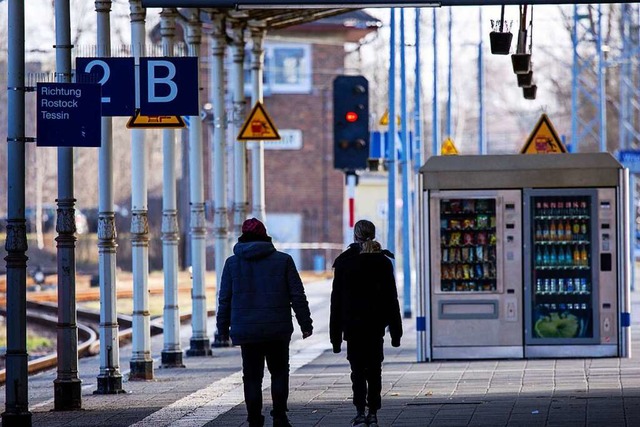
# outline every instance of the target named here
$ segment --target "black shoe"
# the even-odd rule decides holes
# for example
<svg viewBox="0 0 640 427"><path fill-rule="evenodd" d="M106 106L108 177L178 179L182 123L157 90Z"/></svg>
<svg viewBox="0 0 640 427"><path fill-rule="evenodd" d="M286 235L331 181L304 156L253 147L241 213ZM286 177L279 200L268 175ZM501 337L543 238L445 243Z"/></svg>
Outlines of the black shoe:
<svg viewBox="0 0 640 427"><path fill-rule="evenodd" d="M273 420L273 427L292 427L292 426L289 421L287 416L285 415L286 416L274 417Z"/></svg>
<svg viewBox="0 0 640 427"><path fill-rule="evenodd" d="M367 423L366 418L364 412L358 412L356 416L352 419L351 424L352 427L366 427Z"/></svg>
<svg viewBox="0 0 640 427"><path fill-rule="evenodd" d="M366 422L369 427L378 427L377 414L375 413L371 413L371 412L367 415L366 420Z"/></svg>
<svg viewBox="0 0 640 427"><path fill-rule="evenodd" d="M264 416L261 415L260 417L251 419L248 419L249 425L249 427L263 427L264 425Z"/></svg>

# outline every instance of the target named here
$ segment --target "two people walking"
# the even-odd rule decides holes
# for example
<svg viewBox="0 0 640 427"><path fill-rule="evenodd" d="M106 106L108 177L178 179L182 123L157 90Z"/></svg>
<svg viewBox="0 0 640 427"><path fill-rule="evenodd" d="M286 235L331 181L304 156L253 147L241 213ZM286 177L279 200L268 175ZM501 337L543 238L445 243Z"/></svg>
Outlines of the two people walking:
<svg viewBox="0 0 640 427"><path fill-rule="evenodd" d="M233 343L241 346L244 395L250 427L264 425L262 387L265 360L271 376L272 415L274 427L291 426L286 414L289 390L289 346L293 332L292 309L305 339L313 334L313 324L302 281L291 256L276 250L262 222L254 218L244 222L241 235L233 250L234 254L226 260L220 283L217 318L217 330L222 338L230 337ZM377 412L381 403L381 370L383 358L383 338L388 325L393 346L399 346L402 330L398 300L390 252L382 250L379 243L375 241L375 225L363 219L354 226L354 243L336 259L331 299L330 337L334 352L340 352L343 339L347 342L347 357L350 363L354 403L357 413L352 422L353 426L377 426ZM369 413L364 415L368 404Z"/></svg>

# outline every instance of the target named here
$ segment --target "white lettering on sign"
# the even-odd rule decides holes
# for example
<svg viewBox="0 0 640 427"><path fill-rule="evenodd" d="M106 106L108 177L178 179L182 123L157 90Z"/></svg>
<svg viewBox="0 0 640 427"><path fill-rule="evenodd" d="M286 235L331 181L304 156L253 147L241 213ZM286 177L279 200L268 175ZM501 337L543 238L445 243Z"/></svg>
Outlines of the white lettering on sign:
<svg viewBox="0 0 640 427"><path fill-rule="evenodd" d="M279 140L266 142L264 145L264 150L298 150L302 149L303 145L303 135L301 130L297 129L282 129L277 131L281 139Z"/></svg>
<svg viewBox="0 0 640 427"><path fill-rule="evenodd" d="M148 63L148 102L162 103L171 102L176 98L178 91L177 85L173 80L176 74L176 69L174 64L169 61L161 60L150 60ZM165 96L156 96L156 85L160 85L162 84L169 86L169 94ZM156 68L166 68L166 77L160 77L156 76Z"/></svg>
<svg viewBox="0 0 640 427"><path fill-rule="evenodd" d="M45 111L41 111L41 116L43 119L50 120L67 120L71 119L69 113L65 112L55 112L53 113Z"/></svg>
<svg viewBox="0 0 640 427"><path fill-rule="evenodd" d="M92 68L96 66L102 68L103 72L103 77L97 82L101 85L104 85L110 77L110 67L105 61L101 60L91 60L87 65L85 69L85 73L90 73ZM102 97L101 100L103 103L107 103L111 102L111 97Z"/></svg>
<svg viewBox="0 0 640 427"><path fill-rule="evenodd" d="M40 115L42 119L51 120L68 120L70 117L69 113L65 111L50 111L44 110L44 108L63 109L73 109L78 108L78 99L82 97L82 90L77 88L53 87L42 86L40 89L40 95L42 96L40 100ZM60 97L70 97L76 99L60 99ZM44 98L44 96L50 96L56 98L54 99Z"/></svg>

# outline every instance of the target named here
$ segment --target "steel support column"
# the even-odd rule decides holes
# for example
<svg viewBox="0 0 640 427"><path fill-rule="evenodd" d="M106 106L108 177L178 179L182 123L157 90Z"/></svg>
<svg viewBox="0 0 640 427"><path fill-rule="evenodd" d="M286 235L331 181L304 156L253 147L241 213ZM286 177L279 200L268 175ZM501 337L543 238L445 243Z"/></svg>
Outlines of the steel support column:
<svg viewBox="0 0 640 427"><path fill-rule="evenodd" d="M211 75L211 89L210 94L213 107L213 127L211 147L211 161L212 179L211 186L214 190L214 255L216 278L216 299L215 304L217 309L217 298L222 270L227 257L228 231L228 214L225 191L226 187L225 146L226 130L224 99L224 55L226 46L225 19L224 14L216 13L211 15L212 32L211 36L212 56ZM194 281L192 296L192 326L193 334L190 340L190 348L187 352L187 356L204 356L212 354L209 338L207 336L206 313L206 297L203 284ZM221 338L217 335L219 343Z"/></svg>
<svg viewBox="0 0 640 427"><path fill-rule="evenodd" d="M252 198L252 216L263 222L266 221L265 190L264 159L264 141L254 141L249 144L249 148L251 152ZM264 60L264 48L263 44L266 31L262 26L251 26L250 30L252 42L252 61L251 65L252 79L252 104L254 105L258 102L263 102L263 82Z"/></svg>
<svg viewBox="0 0 640 427"><path fill-rule="evenodd" d="M184 367L182 360L182 352L180 344L180 323L178 299L178 246L179 238L177 214L176 167L176 141L174 129L164 129L162 133L163 149L163 192L162 203L163 207L162 226L164 289L163 323L164 328L163 339L163 348L161 352L161 365L166 368L173 367ZM173 8L163 8L161 12L161 30L163 57L174 57L175 18L178 12ZM196 118L195 122L200 120Z"/></svg>
<svg viewBox="0 0 640 427"><path fill-rule="evenodd" d="M3 427L19 427L32 425L32 417L28 403L28 356L26 346L26 281L27 243L25 219L25 59L25 4L23 0L8 0L8 73L7 77L8 119L7 147L8 181L8 215L5 248L8 254L5 258L7 271L6 310L7 351L5 356L6 374L5 399L5 410L1 415Z"/></svg>
<svg viewBox="0 0 640 427"><path fill-rule="evenodd" d="M573 49L572 86L572 108L571 149L576 153L580 144L588 143L594 145L601 151L606 151L606 101L604 91L604 59L602 50L601 31L601 5L583 5L574 5L573 29L572 34Z"/></svg>
<svg viewBox="0 0 640 427"><path fill-rule="evenodd" d="M202 158L203 151L202 124L200 117L192 116L190 120L189 134L190 220L192 271L192 282L193 296L204 296L206 283L205 279L206 265L206 231L204 193L204 168ZM193 318L194 331L197 329L202 331L202 323L204 323L204 331L202 339L196 343L202 355L211 354L209 347L210 343L206 335L206 299L197 299L197 305L194 297L193 306ZM200 9L192 9L187 28L187 41L190 56L200 57L200 51L202 27L199 17ZM192 351L194 344L192 339Z"/></svg>
<svg viewBox="0 0 640 427"><path fill-rule="evenodd" d="M58 311L57 334L57 376L54 382L54 410L72 410L81 408L81 381L78 376L78 338L75 294L76 286L75 276L76 272L75 251L76 238L74 184L74 172L73 167L74 147L59 147L57 151L58 155L58 192L56 230L58 234L56 238L57 245ZM71 50L70 9L69 0L55 1L56 45L56 73L58 83L71 83Z"/></svg>
<svg viewBox="0 0 640 427"><path fill-rule="evenodd" d="M148 380L153 379L153 361L150 350L150 315L148 309L148 262L149 240L147 194L147 181L148 157L145 145L145 135L143 130L133 129L131 133L132 155L131 163L132 175L132 216L131 229L132 255L133 285L133 303L132 354L130 361L130 380ZM145 29L146 9L142 7L140 0L130 0L130 8L132 51L137 67L139 67L140 58L145 55ZM135 106L139 108L139 98Z"/></svg>
<svg viewBox="0 0 640 427"><path fill-rule="evenodd" d="M117 235L115 221L113 179L113 150L112 117L101 117L101 145L99 149L99 212L97 236L98 240L99 264L100 308L100 370L97 380L97 388L94 393L99 394L113 394L126 392L122 389L122 377L119 364L119 351L118 328L116 308L116 239ZM94 3L97 15L97 53L99 57L111 57L110 20L111 0L99 0Z"/></svg>
<svg viewBox="0 0 640 427"><path fill-rule="evenodd" d="M235 20L231 26L231 51L232 57L231 76L233 107L233 115L232 120L234 137L238 134L243 124L245 109L244 76L245 40L244 33L247 23L243 20ZM233 231L232 238L237 238L241 233L241 228L243 223L247 216L248 208L247 192L246 141L235 141L233 150L234 156L234 180Z"/></svg>

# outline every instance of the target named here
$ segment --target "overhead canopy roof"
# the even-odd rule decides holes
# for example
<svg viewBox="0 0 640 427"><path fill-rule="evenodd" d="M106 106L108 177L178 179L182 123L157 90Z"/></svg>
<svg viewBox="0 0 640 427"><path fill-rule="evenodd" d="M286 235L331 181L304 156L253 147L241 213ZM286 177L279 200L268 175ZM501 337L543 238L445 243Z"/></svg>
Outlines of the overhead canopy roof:
<svg viewBox="0 0 640 427"><path fill-rule="evenodd" d="M227 8L225 4L217 6L216 1L194 0L142 0L143 7L151 7L198 8L202 11L213 13L228 13L232 18L243 20L251 24L252 23L263 25L268 30L276 30L304 24L335 16L349 12L354 12L354 7L330 8L260 8L236 10L231 6ZM227 1L222 3L230 4Z"/></svg>

